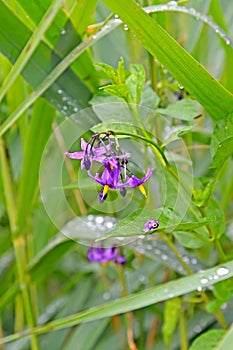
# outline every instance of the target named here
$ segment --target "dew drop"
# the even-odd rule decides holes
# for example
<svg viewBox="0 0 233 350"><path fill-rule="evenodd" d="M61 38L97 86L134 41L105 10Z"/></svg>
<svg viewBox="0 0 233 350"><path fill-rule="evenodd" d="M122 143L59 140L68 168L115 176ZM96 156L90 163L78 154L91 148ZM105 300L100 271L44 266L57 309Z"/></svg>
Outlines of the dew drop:
<svg viewBox="0 0 233 350"><path fill-rule="evenodd" d="M75 106L73 110L75 113L78 112L78 108L76 107Z"/></svg>
<svg viewBox="0 0 233 350"><path fill-rule="evenodd" d="M105 300L109 300L111 296L110 292L105 292L103 295L103 299Z"/></svg>
<svg viewBox="0 0 233 350"><path fill-rule="evenodd" d="M201 284L207 284L208 283L208 279L203 277L203 278L200 279Z"/></svg>
<svg viewBox="0 0 233 350"><path fill-rule="evenodd" d="M90 221L93 221L94 217L93 215L88 215L87 219Z"/></svg>
<svg viewBox="0 0 233 350"><path fill-rule="evenodd" d="M65 35L66 34L66 30L63 28L61 31L61 35Z"/></svg>
<svg viewBox="0 0 233 350"><path fill-rule="evenodd" d="M176 6L177 4L177 2L175 1L171 1L166 4L169 6Z"/></svg>
<svg viewBox="0 0 233 350"><path fill-rule="evenodd" d="M190 261L190 258L187 256L183 256L183 261L187 263L191 262Z"/></svg>
<svg viewBox="0 0 233 350"><path fill-rule="evenodd" d="M223 267L218 268L216 272L219 277L226 275L230 272L229 271L226 267L222 266Z"/></svg>
<svg viewBox="0 0 233 350"><path fill-rule="evenodd" d="M110 229L113 228L114 225L113 222L106 222L105 224L106 228Z"/></svg>
<svg viewBox="0 0 233 350"><path fill-rule="evenodd" d="M219 278L219 276L218 275L214 275L213 278L214 280L218 280Z"/></svg>
<svg viewBox="0 0 233 350"><path fill-rule="evenodd" d="M162 254L161 257L162 260L164 261L168 260L168 256L164 254Z"/></svg>
<svg viewBox="0 0 233 350"><path fill-rule="evenodd" d="M101 216L97 216L95 219L96 223L98 224L102 224L104 222L104 218Z"/></svg>
<svg viewBox="0 0 233 350"><path fill-rule="evenodd" d="M198 292L201 292L202 291L202 287L200 286L198 286L197 289Z"/></svg>
<svg viewBox="0 0 233 350"><path fill-rule="evenodd" d="M127 24L124 24L123 29L126 31L128 31L129 28L128 28Z"/></svg>
<svg viewBox="0 0 233 350"><path fill-rule="evenodd" d="M227 305L228 307L227 303L224 303L223 305L222 303L221 310L223 310L227 309Z"/></svg>
<svg viewBox="0 0 233 350"><path fill-rule="evenodd" d="M138 279L139 279L140 282L144 282L145 280L145 276L144 275L140 275Z"/></svg>
<svg viewBox="0 0 233 350"><path fill-rule="evenodd" d="M195 265L197 264L197 259L196 258L192 258L191 261L192 264Z"/></svg>
<svg viewBox="0 0 233 350"><path fill-rule="evenodd" d="M59 89L58 88L57 92L60 96L63 92L63 90Z"/></svg>
<svg viewBox="0 0 233 350"><path fill-rule="evenodd" d="M202 329L200 325L196 325L194 328L194 330L196 333L200 333Z"/></svg>

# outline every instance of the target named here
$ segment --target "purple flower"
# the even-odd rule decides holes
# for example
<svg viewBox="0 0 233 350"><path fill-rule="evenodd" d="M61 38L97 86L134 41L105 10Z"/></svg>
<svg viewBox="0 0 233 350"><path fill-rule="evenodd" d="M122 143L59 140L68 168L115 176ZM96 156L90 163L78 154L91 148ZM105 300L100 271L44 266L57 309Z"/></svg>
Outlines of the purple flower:
<svg viewBox="0 0 233 350"><path fill-rule="evenodd" d="M106 155L111 149L111 143L108 144L104 146L94 147L91 143L87 143L82 137L81 142L81 147L82 151L70 153L66 151L65 155L72 159L78 159L82 160L81 164L81 168L84 169L89 170L91 166L91 164L95 161L102 163L106 157Z"/></svg>
<svg viewBox="0 0 233 350"><path fill-rule="evenodd" d="M156 227L157 229L159 225L159 221L157 220L148 220L145 225L143 229L143 232L148 232L156 229Z"/></svg>
<svg viewBox="0 0 233 350"><path fill-rule="evenodd" d="M98 133L92 136L88 142L81 138L81 147L82 151L70 153L68 152L65 153L69 158L81 160L81 165L82 169L87 169L88 175L98 183L102 185L102 188L99 194L99 200L102 204L107 197L109 189L115 190L120 189L120 194L124 197L126 194L126 189L138 187L142 194L147 197L143 184L150 178L153 172L153 169L149 169L146 174L142 179L137 178L131 170L127 168L128 159L131 155L123 150L120 146L113 132L108 130L108 132ZM94 161L101 163L104 167L102 174L96 173L94 176L90 169Z"/></svg>
<svg viewBox="0 0 233 350"><path fill-rule="evenodd" d="M107 196L109 189L117 189L123 186L124 185L120 182L119 182L121 171L121 167L119 161L114 158L110 159L103 162L103 164L105 167L101 177L100 176L97 172L95 176L92 175L90 171L88 171L88 175L94 179L95 181L103 186L99 194L99 199L101 203L107 198Z"/></svg>
<svg viewBox="0 0 233 350"><path fill-rule="evenodd" d="M89 261L93 262L106 263L110 261L112 261L116 263L122 264L122 265L126 262L126 258L123 256L121 256L120 257L118 248L114 247L105 248L99 247L90 247L87 252L87 256L89 260Z"/></svg>
<svg viewBox="0 0 233 350"><path fill-rule="evenodd" d="M138 188L143 195L147 198L147 195L145 190L142 184L146 182L151 176L153 172L153 169L151 168L149 168L146 174L142 179L138 179L133 173L131 177L128 177L127 175L127 182L125 183L125 187L129 188L133 188L138 187Z"/></svg>

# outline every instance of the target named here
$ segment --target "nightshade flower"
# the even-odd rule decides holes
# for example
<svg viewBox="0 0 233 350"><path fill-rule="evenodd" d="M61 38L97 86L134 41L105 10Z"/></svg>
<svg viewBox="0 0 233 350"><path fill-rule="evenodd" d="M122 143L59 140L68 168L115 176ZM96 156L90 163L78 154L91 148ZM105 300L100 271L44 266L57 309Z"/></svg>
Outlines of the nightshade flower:
<svg viewBox="0 0 233 350"><path fill-rule="evenodd" d="M157 220L148 220L145 225L143 229L143 232L148 232L156 229L156 227L157 229L159 225L159 221Z"/></svg>
<svg viewBox="0 0 233 350"><path fill-rule="evenodd" d="M89 260L89 261L93 262L106 263L112 261L116 263L123 264L121 265L125 264L126 260L127 259L123 256L119 255L119 249L116 247L103 248L101 247L90 247L87 252L87 256Z"/></svg>
<svg viewBox="0 0 233 350"><path fill-rule="evenodd" d="M114 158L111 159L103 162L103 164L105 167L101 177L100 176L98 172L94 177L90 171L88 171L88 175L93 178L96 182L102 185L102 189L99 194L99 199L101 203L107 198L107 196L109 189L117 189L123 186L125 184L119 182L120 175L121 171L121 167L119 162Z"/></svg>
<svg viewBox="0 0 233 350"><path fill-rule="evenodd" d="M92 136L88 142L81 138L81 147L82 151L70 153L66 152L66 156L73 159L81 159L81 168L87 170L89 176L102 186L102 188L99 194L99 200L102 204L107 197L109 189L115 190L120 189L120 194L124 197L126 194L126 189L138 187L142 194L147 197L143 184L150 178L154 170L149 168L146 174L142 179L137 178L131 170L127 168L128 159L131 155L123 150L120 146L113 132L109 130L108 132L98 133ZM94 161L102 164L104 168L101 175L100 173L93 174L90 169Z"/></svg>

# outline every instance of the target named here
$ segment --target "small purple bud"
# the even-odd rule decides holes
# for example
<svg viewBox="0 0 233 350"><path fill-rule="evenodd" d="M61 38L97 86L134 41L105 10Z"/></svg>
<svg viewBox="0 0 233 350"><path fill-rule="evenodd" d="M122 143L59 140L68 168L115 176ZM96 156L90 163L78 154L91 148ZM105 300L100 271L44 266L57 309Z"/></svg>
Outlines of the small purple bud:
<svg viewBox="0 0 233 350"><path fill-rule="evenodd" d="M114 260L114 262L119 264L124 265L126 263L127 259L123 256L117 256Z"/></svg>
<svg viewBox="0 0 233 350"><path fill-rule="evenodd" d="M83 165L86 170L89 170L91 166L91 162L89 158L87 158L89 157L85 155L83 161Z"/></svg>
<svg viewBox="0 0 233 350"><path fill-rule="evenodd" d="M120 192L121 196L125 197L125 196L127 192L125 188L120 188Z"/></svg>
<svg viewBox="0 0 233 350"><path fill-rule="evenodd" d="M143 229L143 232L148 232L154 230L159 227L159 221L157 220L148 220L145 225Z"/></svg>

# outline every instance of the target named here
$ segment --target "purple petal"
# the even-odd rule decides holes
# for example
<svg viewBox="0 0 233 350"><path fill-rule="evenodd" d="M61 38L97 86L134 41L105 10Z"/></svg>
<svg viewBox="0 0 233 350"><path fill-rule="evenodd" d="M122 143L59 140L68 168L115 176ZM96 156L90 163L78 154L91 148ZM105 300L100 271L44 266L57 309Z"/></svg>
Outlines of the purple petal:
<svg viewBox="0 0 233 350"><path fill-rule="evenodd" d="M132 176L126 183L127 186L126 187L132 188L137 187L146 182L151 176L153 172L153 169L151 168L149 168L146 174L142 179L138 179L135 175L132 175Z"/></svg>
<svg viewBox="0 0 233 350"><path fill-rule="evenodd" d="M65 152L65 155L70 158L73 159L83 159L84 155L84 152L82 151L78 152L69 153L71 152Z"/></svg>
<svg viewBox="0 0 233 350"><path fill-rule="evenodd" d="M115 263L117 263L123 265L126 263L127 259L123 256L118 256L114 259Z"/></svg>

